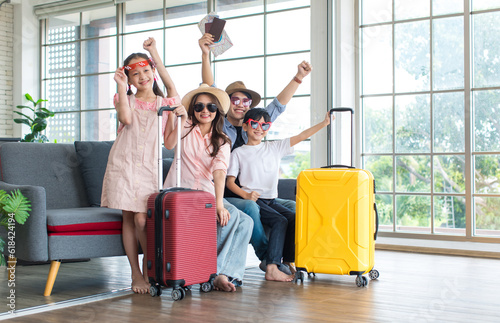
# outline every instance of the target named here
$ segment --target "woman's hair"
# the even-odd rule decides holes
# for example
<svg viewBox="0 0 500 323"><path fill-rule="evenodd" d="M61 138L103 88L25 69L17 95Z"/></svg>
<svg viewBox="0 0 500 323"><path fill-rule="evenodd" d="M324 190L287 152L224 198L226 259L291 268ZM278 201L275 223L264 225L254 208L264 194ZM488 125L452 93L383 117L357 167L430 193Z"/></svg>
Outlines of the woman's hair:
<svg viewBox="0 0 500 323"><path fill-rule="evenodd" d="M130 55L124 60L124 66L129 65L132 59L141 58L148 61L148 63L153 69L155 68L152 61L146 54L142 53L134 53ZM164 95L157 82L155 77L155 79L153 85L153 91L155 95L159 96L164 97ZM132 89L131 91L130 86L127 92L127 96L133 94ZM124 71L128 78L128 76L129 72L126 68Z"/></svg>
<svg viewBox="0 0 500 323"><path fill-rule="evenodd" d="M214 120L212 120L211 135L211 143L209 147L212 145L213 149L210 155L212 157L216 157L218 153L221 146L227 143L231 145L231 141L223 131L224 117L221 113L219 109L221 105L217 97L209 93L199 93L194 95L189 105L188 110L188 116L191 120L191 126L187 126L191 128L188 132L183 138L187 136L199 122L195 117L194 106L196 102L198 97L202 94L209 96L212 100L212 102L216 104L218 108Z"/></svg>
<svg viewBox="0 0 500 323"><path fill-rule="evenodd" d="M263 116L264 118L264 122L268 122L272 121L270 116L266 110L262 108L252 108L245 114L244 118L243 123L247 123L249 119L254 119L252 120L259 121Z"/></svg>

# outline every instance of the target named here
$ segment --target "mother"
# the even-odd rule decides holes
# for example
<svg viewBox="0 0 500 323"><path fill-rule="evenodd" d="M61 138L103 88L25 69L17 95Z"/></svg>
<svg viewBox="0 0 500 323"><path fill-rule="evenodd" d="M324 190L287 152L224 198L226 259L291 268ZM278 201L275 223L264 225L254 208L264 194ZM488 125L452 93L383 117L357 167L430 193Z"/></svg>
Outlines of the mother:
<svg viewBox="0 0 500 323"><path fill-rule="evenodd" d="M202 190L212 193L216 197L217 219L217 271L218 275L214 281L215 289L231 292L236 290L236 286L240 286L244 274L247 250L253 227L253 222L250 217L232 205L223 198L226 175L230 157L231 144L229 138L223 132L224 117L229 108L230 101L226 91L203 84L200 87L186 94L182 100L182 104L188 109L188 119L183 127L181 141L182 146L181 155L181 161L183 174L181 180L181 187ZM170 169L164 184L164 188L175 187L176 166L174 164Z"/></svg>

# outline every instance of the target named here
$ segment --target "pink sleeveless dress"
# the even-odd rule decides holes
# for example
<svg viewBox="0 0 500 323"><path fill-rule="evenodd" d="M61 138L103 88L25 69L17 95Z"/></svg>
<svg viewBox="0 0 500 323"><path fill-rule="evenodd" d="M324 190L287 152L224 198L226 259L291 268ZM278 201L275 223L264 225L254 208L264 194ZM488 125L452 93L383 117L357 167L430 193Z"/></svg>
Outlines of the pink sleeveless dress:
<svg viewBox="0 0 500 323"><path fill-rule="evenodd" d="M180 103L180 97L170 98L163 98L158 96L156 102L152 103L137 100L134 95L128 96L130 109L132 110L132 122L129 126L120 124L117 137L111 149L103 182L101 201L101 206L135 212L147 212L147 200L150 195L158 190L158 155L157 151L158 139L158 121L157 110L162 106ZM163 132L170 113L164 112L163 117ZM115 106L118 101L118 95L115 95Z"/></svg>

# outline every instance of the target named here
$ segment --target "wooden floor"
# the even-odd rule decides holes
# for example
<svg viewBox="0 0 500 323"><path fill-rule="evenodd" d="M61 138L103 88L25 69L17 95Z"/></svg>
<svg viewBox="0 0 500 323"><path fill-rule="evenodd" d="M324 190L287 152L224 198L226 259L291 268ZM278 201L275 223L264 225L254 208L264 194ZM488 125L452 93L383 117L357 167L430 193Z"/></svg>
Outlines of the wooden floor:
<svg viewBox="0 0 500 323"><path fill-rule="evenodd" d="M41 296L48 266L19 266L16 272L16 303L17 315L0 314L0 320L7 319L12 322L151 322L159 320L166 322L178 321L183 322L341 322L500 322L500 259L491 259L395 252L376 250L376 266L381 276L362 289L355 286L354 277L319 274L314 278L306 278L303 284L266 282L263 273L256 267L247 269L244 279L244 286L235 293L213 292L204 294L194 287L184 300L174 302L170 296L170 290L166 289L161 297L133 294L129 289L129 271L126 257L104 258L82 263L62 264L51 298ZM0 289L0 299L5 303L7 298L7 271L1 270L0 277L3 285ZM6 305L2 304L2 312L8 312ZM103 296L108 299L94 301ZM85 304L76 305L78 301Z"/></svg>

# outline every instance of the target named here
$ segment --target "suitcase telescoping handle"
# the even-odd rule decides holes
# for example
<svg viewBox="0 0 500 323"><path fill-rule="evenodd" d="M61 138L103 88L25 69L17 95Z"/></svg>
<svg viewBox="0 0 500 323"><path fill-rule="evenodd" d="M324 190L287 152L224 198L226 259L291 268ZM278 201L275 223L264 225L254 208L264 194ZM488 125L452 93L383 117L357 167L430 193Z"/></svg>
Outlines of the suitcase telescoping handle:
<svg viewBox="0 0 500 323"><path fill-rule="evenodd" d="M355 168L353 165L353 150L354 128L353 129L354 121L354 111L352 108L344 107L340 107L338 108L334 108L330 109L330 125L334 123L332 119L333 113L338 112L350 112L351 116L351 125L350 123L351 129L351 157L350 166L342 165L332 165L321 167L324 168ZM375 225L374 236L374 240L378 239L377 238L379 227L379 220L378 211L375 203L374 202ZM329 131L330 143L334 142L333 141L333 132L330 126ZM333 158L333 150L331 154L331 155L327 157L330 157L329 164ZM374 184L375 187L375 181Z"/></svg>
<svg viewBox="0 0 500 323"><path fill-rule="evenodd" d="M332 128L333 124L333 113L338 112L350 112L351 118L351 125L350 123L351 134L350 138L351 144L350 166L337 164L332 166L333 155L334 153L332 149L330 156L329 154L328 159L328 166L324 166L321 168L355 168L353 165L353 144L354 132L353 128L354 120L354 111L352 108L344 107L340 107L336 108L333 108L329 110L330 118L330 127L328 127L328 135L330 139L330 147L334 141Z"/></svg>
<svg viewBox="0 0 500 323"><path fill-rule="evenodd" d="M163 188L163 168L162 145L162 116L164 111L171 111L175 110L175 107L166 106L162 106L158 111L158 165L158 188L160 192ZM181 122L181 116L178 116L177 129L177 142L175 159L176 171L177 171L176 178L176 186L180 188L181 170L180 164L181 162L181 132L182 130L180 126Z"/></svg>

